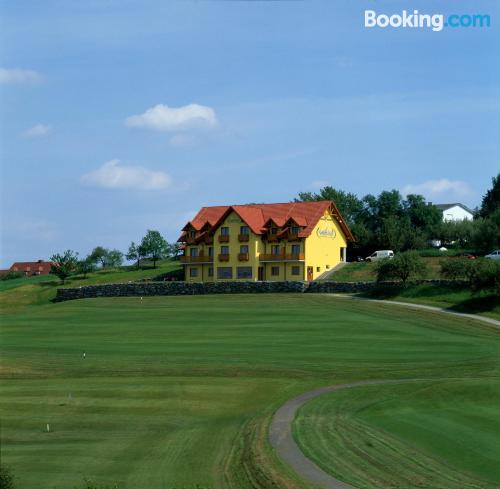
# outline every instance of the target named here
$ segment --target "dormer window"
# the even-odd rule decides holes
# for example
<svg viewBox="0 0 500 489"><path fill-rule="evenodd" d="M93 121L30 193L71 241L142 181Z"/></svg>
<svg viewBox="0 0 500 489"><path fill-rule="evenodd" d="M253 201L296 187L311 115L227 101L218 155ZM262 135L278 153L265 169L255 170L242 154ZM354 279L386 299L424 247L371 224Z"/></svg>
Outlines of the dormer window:
<svg viewBox="0 0 500 489"><path fill-rule="evenodd" d="M196 235L196 231L194 230L190 230L189 233L189 238L190 238L194 239Z"/></svg>
<svg viewBox="0 0 500 489"><path fill-rule="evenodd" d="M270 231L270 232L272 235L276 235L278 231L279 230L275 227L272 227Z"/></svg>
<svg viewBox="0 0 500 489"><path fill-rule="evenodd" d="M297 235L298 233L299 235L300 230L301 229L297 226L292 226L291 229L291 234Z"/></svg>

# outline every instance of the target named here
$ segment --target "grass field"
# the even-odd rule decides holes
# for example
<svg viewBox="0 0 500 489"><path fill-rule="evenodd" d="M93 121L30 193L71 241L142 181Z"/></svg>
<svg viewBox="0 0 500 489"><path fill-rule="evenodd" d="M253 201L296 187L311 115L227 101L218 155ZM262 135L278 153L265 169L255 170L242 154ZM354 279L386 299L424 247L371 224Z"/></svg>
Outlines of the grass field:
<svg viewBox="0 0 500 489"><path fill-rule="evenodd" d="M326 295L281 295L203 296L97 299L25 307L3 312L1 336L1 370L2 462L12 467L21 489L49 488L71 489L88 476L102 483L118 482L120 488L194 488L196 484L213 488L307 488L307 484L278 461L267 442L267 426L274 410L291 397L315 387L354 380L413 378L462 380L460 389L448 389L447 402L457 410L464 398L463 420L473 412L477 419L473 441L478 450L471 451L463 444L457 444L455 460L428 441L454 428L461 414L450 414L450 421L429 423L428 434L409 444L412 426L388 425L382 412L373 409L362 422L399 440L401 459L418 450L440 467L444 488L455 488L456 473L464 480L488 479L496 470L481 453L486 448L492 459L500 458L500 447L487 444L488 433L494 433L500 409L487 399L500 374L498 330L478 323L433 313L411 311L382 304L336 299ZM411 390L387 393L402 402L392 407L404 421L404 409L414 405ZM442 390L429 391L430 402L443 402ZM467 458L467 467L458 461Z"/></svg>
<svg viewBox="0 0 500 489"><path fill-rule="evenodd" d="M500 468L498 464L500 431L500 379L474 379L470 378L363 387L340 391L319 397L303 406L295 420L294 437L305 454L326 471L363 489L377 489L381 487L414 488L480 488L499 487Z"/></svg>

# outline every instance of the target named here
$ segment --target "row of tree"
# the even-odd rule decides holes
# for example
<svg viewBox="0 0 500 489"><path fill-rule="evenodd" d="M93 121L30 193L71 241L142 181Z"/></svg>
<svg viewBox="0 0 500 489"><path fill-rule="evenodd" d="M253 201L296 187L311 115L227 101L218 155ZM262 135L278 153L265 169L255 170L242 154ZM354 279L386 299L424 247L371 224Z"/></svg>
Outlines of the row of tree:
<svg viewBox="0 0 500 489"><path fill-rule="evenodd" d="M396 251L428 248L431 240L438 240L444 243L456 243L463 247L468 247L485 253L500 245L500 173L492 181L492 187L483 198L481 207L476 210L473 221L451 222L444 222L441 210L420 195L409 195L404 198L398 190L384 191L377 196L369 194L361 198L352 193L336 189L330 186L325 187L317 193L307 192L300 192L296 201L334 200L336 204L355 236L356 242L350 245L354 252L362 255L374 249L392 249Z"/></svg>
<svg viewBox="0 0 500 489"><path fill-rule="evenodd" d="M178 256L181 250L178 243L168 243L158 230L148 230L146 234L141 240L139 244L132 242L126 254L116 249L110 249L100 246L95 247L89 255L82 259L79 259L78 253L71 250L67 250L62 253L54 254L50 259L53 263L51 271L64 282L70 276L76 274L81 274L85 277L91 272L99 268L103 269L108 268L116 268L123 264L124 258L130 261L134 261L137 267L140 268L142 260L149 260L153 262L153 268L156 268L157 261L166 258L173 258Z"/></svg>

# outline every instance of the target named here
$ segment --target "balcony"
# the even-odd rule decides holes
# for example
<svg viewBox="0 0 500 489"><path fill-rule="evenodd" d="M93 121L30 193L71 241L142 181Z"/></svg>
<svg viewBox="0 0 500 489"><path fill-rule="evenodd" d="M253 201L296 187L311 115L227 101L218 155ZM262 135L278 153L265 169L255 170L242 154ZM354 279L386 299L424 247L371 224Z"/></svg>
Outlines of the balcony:
<svg viewBox="0 0 500 489"><path fill-rule="evenodd" d="M238 256L238 261L249 261L249 253L239 253Z"/></svg>
<svg viewBox="0 0 500 489"><path fill-rule="evenodd" d="M206 236L203 240L204 243L208 245L213 244L213 236Z"/></svg>
<svg viewBox="0 0 500 489"><path fill-rule="evenodd" d="M219 243L228 243L230 238L229 235L219 235L218 240Z"/></svg>
<svg viewBox="0 0 500 489"><path fill-rule="evenodd" d="M207 256L202 255L198 256L181 256L180 259L181 263L186 264L198 264L209 263L213 263L213 256Z"/></svg>
<svg viewBox="0 0 500 489"><path fill-rule="evenodd" d="M292 254L280 253L282 254L260 254L258 259L262 262L274 262L295 261L304 261L304 253Z"/></svg>
<svg viewBox="0 0 500 489"><path fill-rule="evenodd" d="M228 254L219 254L218 256L218 260L221 262L228 262L230 258L230 255Z"/></svg>
<svg viewBox="0 0 500 489"><path fill-rule="evenodd" d="M239 234L238 237L238 241L241 242L248 242L249 240L249 235L247 234Z"/></svg>
<svg viewBox="0 0 500 489"><path fill-rule="evenodd" d="M277 242L278 240L278 236L275 234L269 234L265 236L265 239L269 242Z"/></svg>
<svg viewBox="0 0 500 489"><path fill-rule="evenodd" d="M187 236L185 239L186 244L191 245L196 243L196 237L194 236Z"/></svg>

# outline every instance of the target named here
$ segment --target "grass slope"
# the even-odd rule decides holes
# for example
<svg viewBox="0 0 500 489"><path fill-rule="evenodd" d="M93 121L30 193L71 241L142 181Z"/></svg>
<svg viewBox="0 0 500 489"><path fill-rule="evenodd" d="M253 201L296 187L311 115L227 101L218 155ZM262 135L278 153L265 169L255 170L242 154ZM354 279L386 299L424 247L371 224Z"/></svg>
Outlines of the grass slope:
<svg viewBox="0 0 500 489"><path fill-rule="evenodd" d="M86 476L101 482L118 482L123 489L193 487L197 484L220 488L302 488L309 487L277 460L267 443L267 426L274 410L292 396L318 386L370 378L431 378L496 379L500 371L498 330L478 323L374 303L338 300L328 296L284 294L280 295L204 296L140 298L94 299L31 307L3 315L1 334L1 371L2 462L12 466L22 489L72 488ZM492 423L497 411L481 410L482 424ZM454 474L462 468L442 466L443 473ZM472 394L466 410L475 408ZM497 446L491 456L500 457ZM48 422L52 432L44 432Z"/></svg>
<svg viewBox="0 0 500 489"><path fill-rule="evenodd" d="M488 488L499 487L500 467L497 462L499 456L500 422L500 379L465 379L365 387L339 391L313 400L302 407L294 423L294 437L305 453L326 471L363 489L377 489L381 487L414 488Z"/></svg>

